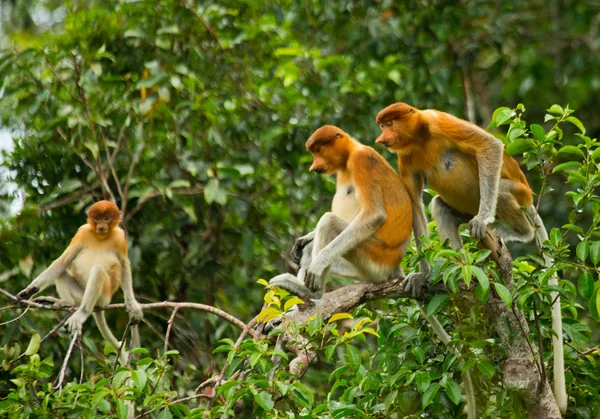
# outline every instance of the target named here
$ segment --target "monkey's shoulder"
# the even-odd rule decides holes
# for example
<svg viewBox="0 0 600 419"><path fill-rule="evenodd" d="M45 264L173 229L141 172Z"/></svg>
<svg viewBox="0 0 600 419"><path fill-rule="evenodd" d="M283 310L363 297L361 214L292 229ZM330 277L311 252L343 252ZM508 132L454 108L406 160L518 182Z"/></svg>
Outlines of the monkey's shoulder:
<svg viewBox="0 0 600 419"><path fill-rule="evenodd" d="M367 171L372 173L390 176L398 176L398 174L382 155L371 147L367 146L363 146L351 154L348 163L348 167L351 171L358 172L362 172Z"/></svg>

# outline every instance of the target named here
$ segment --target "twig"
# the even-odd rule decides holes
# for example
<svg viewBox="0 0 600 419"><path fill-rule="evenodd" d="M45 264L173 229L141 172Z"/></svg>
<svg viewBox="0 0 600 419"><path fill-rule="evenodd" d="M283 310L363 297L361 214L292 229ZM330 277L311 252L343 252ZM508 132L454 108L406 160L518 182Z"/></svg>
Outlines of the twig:
<svg viewBox="0 0 600 419"><path fill-rule="evenodd" d="M120 343L118 348L117 349L115 362L113 367L112 374L114 376L116 370L118 365L121 353L122 353L128 331L130 327L131 321L132 320L129 320L126 326Z"/></svg>
<svg viewBox="0 0 600 419"><path fill-rule="evenodd" d="M179 308L177 306L173 311L168 321L167 330L165 335L164 348L164 352L168 351L169 338L170 338L171 331L177 312Z"/></svg>
<svg viewBox="0 0 600 419"><path fill-rule="evenodd" d="M79 351L80 349L80 355L81 369L79 383L83 383L84 381L85 370L84 357L84 352L82 343L80 339L77 340Z"/></svg>
<svg viewBox="0 0 600 419"><path fill-rule="evenodd" d="M164 302L140 304L142 310L148 310L158 308L175 308L182 309L186 308L204 311L214 314L231 323L243 331L246 326L246 324L234 316L218 308L204 304L188 302L172 302L164 301ZM71 311L72 307L56 307L49 305L42 304L29 300L19 300L13 295L0 287L0 293L6 296L10 299L27 305L33 308L37 308L56 311ZM101 311L115 309L125 309L125 303L119 303L117 304L113 304L103 307L95 307L94 311ZM249 334L254 337L256 333L252 330L249 330Z"/></svg>
<svg viewBox="0 0 600 419"><path fill-rule="evenodd" d="M586 356L600 349L600 345L597 345L587 350L583 351L580 350L574 346L574 345L567 341L563 342L568 346L572 348L574 350L581 356Z"/></svg>
<svg viewBox="0 0 600 419"><path fill-rule="evenodd" d="M22 314L15 318L5 322L1 323L0 322L0 326L1 326L12 323L17 321L25 315L28 311L30 307L28 305L23 312Z"/></svg>
<svg viewBox="0 0 600 419"><path fill-rule="evenodd" d="M53 387L56 389L62 389L62 384L64 379L69 358L70 358L75 343L80 333L76 330L73 334L68 350L62 365L60 371L57 381L57 384Z"/></svg>

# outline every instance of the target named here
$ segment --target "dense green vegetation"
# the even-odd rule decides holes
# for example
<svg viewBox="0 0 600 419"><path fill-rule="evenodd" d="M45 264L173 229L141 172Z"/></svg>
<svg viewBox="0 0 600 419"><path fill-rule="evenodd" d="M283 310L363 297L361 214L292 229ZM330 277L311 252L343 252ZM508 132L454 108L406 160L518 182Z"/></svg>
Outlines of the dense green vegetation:
<svg viewBox="0 0 600 419"><path fill-rule="evenodd" d="M444 281L450 291L434 295L427 303L462 346L461 362L436 339L412 300L396 299L367 303L352 314L354 320L338 326L316 319L300 330L318 349L318 359L299 380L290 376L272 341L247 339L236 345L240 331L228 321L202 311L177 310L167 349L163 343L172 309L149 309L141 326L142 346L129 368L115 368L115 354L104 345L92 321L70 359L62 392L53 388L71 339L64 329L39 344L65 313L16 307L4 296L0 316L0 415L10 417L125 417L127 398L152 417L220 417L236 408L240 417L419 417L461 417L464 405L459 388L461 368L473 372L481 417L527 417L522 400L502 385L503 350L486 317L483 303L494 291L526 312L534 347L541 332L546 363L551 366L549 276L558 273L562 298L570 417L595 418L600 414L600 284L597 266L600 261L599 133L600 49L598 7L589 2L524 2L374 1L356 2L232 1L226 2L158 1L8 1L0 13L0 120L14 138L14 149L3 152L0 192L0 288L15 295L65 249L93 201L113 196L123 210L138 301L189 301L216 306L247 323L262 309L266 290L258 281L286 271L293 240L311 229L330 203L333 180L309 173L304 141L319 125L335 124L370 146L380 131L375 122L377 111L396 101L446 111L488 127L522 163L551 237L544 251L556 260L553 270L545 270L535 245L513 245L515 286L504 296L494 267L471 241L465 247L466 262L440 244L432 224L424 253L434 268L434 281ZM120 338L128 320L124 310L109 310L108 321ZM205 385L203 398L193 397L195 388L223 369L221 386ZM474 280L467 292L458 293L456 283L483 275L490 283ZM405 260L405 273L417 267L414 247ZM266 295L273 312L285 308L272 292ZM15 215L10 209L22 192L25 202ZM395 165L394 157L382 147L375 147Z"/></svg>

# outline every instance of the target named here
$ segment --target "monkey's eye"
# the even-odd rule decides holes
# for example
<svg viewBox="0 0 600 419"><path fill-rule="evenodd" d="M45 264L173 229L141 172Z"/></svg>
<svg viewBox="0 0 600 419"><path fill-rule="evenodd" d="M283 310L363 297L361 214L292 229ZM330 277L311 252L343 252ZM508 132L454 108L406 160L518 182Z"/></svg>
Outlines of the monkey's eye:
<svg viewBox="0 0 600 419"><path fill-rule="evenodd" d="M101 221L101 217L94 217L94 221L97 222Z"/></svg>
<svg viewBox="0 0 600 419"><path fill-rule="evenodd" d="M386 122L385 120L385 126L390 127L392 126L393 122L391 120L387 120Z"/></svg>
<svg viewBox="0 0 600 419"><path fill-rule="evenodd" d="M106 221L110 221L110 216L109 218L108 216L103 219Z"/></svg>

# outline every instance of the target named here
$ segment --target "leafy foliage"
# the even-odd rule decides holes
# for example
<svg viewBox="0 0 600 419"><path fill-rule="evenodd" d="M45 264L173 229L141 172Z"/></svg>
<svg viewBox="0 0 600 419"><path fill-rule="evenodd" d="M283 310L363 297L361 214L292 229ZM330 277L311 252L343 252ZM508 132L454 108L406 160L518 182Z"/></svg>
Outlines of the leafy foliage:
<svg viewBox="0 0 600 419"><path fill-rule="evenodd" d="M293 239L308 231L329 204L333 184L308 173L304 141L317 126L338 124L368 145L379 131L373 120L378 110L397 100L471 117L501 135L509 153L521 158L550 236L542 251L555 262L549 270L533 246L513 246L515 287L505 288L486 252L470 242L458 253L440 243L434 229L418 253L411 248L402 268L411 273L423 256L431 263L434 281L446 284L448 291L435 294L423 305L427 316L435 314L453 337L458 357L436 339L412 300L380 301L324 321L317 318L297 327L298 341L315 347L320 358L301 378L288 373L288 356L270 341L249 338L236 342L239 331L212 315L181 310L174 319L170 349L162 349L170 312L154 309L142 329L142 343L130 365L115 369L116 355L108 346L103 353L95 327L85 329L80 360L75 349L62 391L53 387L69 342L64 333L42 339L58 322L58 314L31 310L18 320L1 325L0 416L125 417L129 400L152 417L219 417L227 413L259 417L418 417L461 417L464 405L460 373L469 370L474 379L481 417L525 417L522 403L502 386L502 364L505 355L486 320L483 305L492 293L524 311L533 326L533 346L539 333L549 349L551 292L560 292L563 309L570 416L588 418L600 413L599 323L600 203L597 194L600 153L597 140L598 76L598 35L593 4L547 6L545 2L467 2L463 4L406 2L192 2L186 1L34 2L13 1L2 12L0 119L14 137L14 149L3 153L3 176L17 187L15 192L0 186L0 282L14 294L59 255L84 219L83 210L92 200L114 196L123 210L136 291L142 301L178 300L207 303L247 320L257 313L265 300L264 321L284 313L299 302L280 291L265 291L256 281L283 272ZM108 323L120 334L126 327L126 313L111 310ZM0 322L12 321L23 309L0 310ZM26 197L17 215L9 210L20 193ZM559 287L547 285L552 274L560 277ZM206 381L222 372L220 385ZM551 351L545 350L546 365L551 365Z"/></svg>

